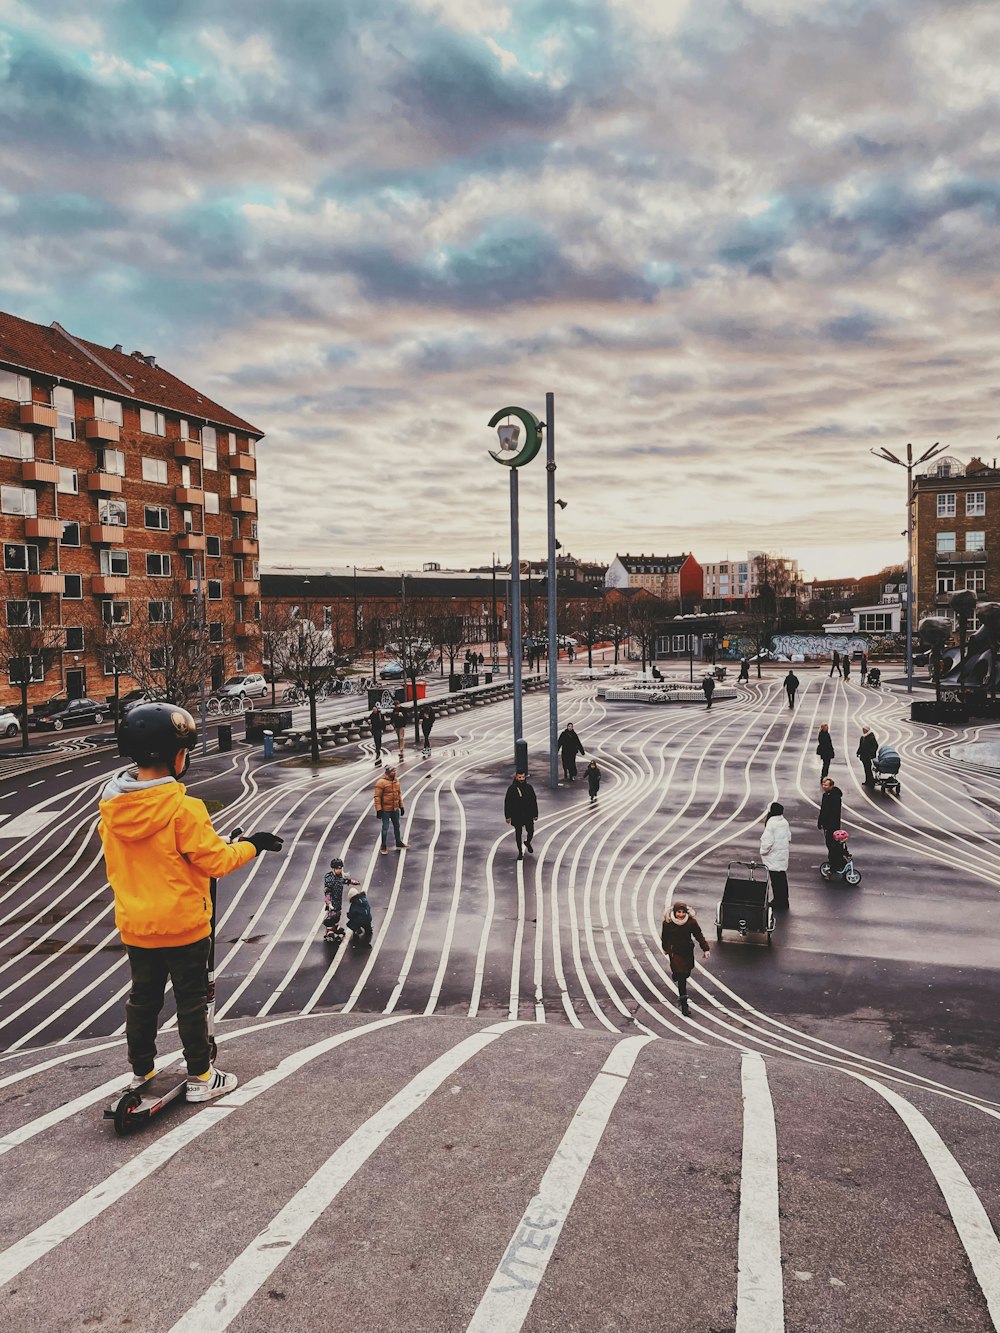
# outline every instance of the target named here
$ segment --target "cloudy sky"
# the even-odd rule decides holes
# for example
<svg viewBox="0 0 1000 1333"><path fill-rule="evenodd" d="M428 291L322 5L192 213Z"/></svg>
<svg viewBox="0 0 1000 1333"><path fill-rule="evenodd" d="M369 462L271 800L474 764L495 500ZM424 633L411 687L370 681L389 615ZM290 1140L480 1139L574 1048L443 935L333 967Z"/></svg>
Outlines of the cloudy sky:
<svg viewBox="0 0 1000 1333"><path fill-rule="evenodd" d="M105 343L138 347L264 429L260 484L264 564L470 565L509 550L507 472L489 459L491 414L512 403L543 413L546 390L555 392L562 548L584 558L690 549L704 561L763 547L793 555L817 578L869 572L903 555L905 476L867 451L943 440L958 457L996 456L999 415L1000 6L963 0L281 0L0 0L0 308ZM522 555L545 552L545 476L542 458L521 470Z"/></svg>

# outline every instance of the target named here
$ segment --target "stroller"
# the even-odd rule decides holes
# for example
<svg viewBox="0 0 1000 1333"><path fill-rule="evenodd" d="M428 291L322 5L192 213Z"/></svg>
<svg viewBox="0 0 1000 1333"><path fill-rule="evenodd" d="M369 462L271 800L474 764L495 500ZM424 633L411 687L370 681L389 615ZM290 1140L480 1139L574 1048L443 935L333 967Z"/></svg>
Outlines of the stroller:
<svg viewBox="0 0 1000 1333"><path fill-rule="evenodd" d="M840 829L833 833L833 838L837 845L837 852L820 866L820 874L824 880L829 881L833 878L842 879L852 886L861 882L862 874L855 866L853 857L848 847L848 834L846 830Z"/></svg>
<svg viewBox="0 0 1000 1333"><path fill-rule="evenodd" d="M865 684L872 689L881 689L881 671L879 667L873 667L868 670Z"/></svg>
<svg viewBox="0 0 1000 1333"><path fill-rule="evenodd" d="M775 921L772 890L767 869L758 862L736 862L728 863L726 882L722 898L718 904L716 916L716 939L721 942L723 929L738 930L744 940L749 932L766 933L767 945L771 946Z"/></svg>
<svg viewBox="0 0 1000 1333"><path fill-rule="evenodd" d="M881 746L872 764L872 771L876 788L880 788L884 794L889 793L898 797L901 790L901 785L897 777L901 762L899 753L893 748L889 746Z"/></svg>

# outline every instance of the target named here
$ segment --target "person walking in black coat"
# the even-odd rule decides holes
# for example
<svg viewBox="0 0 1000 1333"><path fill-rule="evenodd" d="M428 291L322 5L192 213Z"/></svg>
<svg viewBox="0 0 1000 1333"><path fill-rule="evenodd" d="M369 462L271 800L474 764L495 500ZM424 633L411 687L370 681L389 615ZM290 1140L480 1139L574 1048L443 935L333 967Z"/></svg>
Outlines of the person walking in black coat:
<svg viewBox="0 0 1000 1333"><path fill-rule="evenodd" d="M841 674L840 661L840 656L839 652L835 650L833 653L831 667L829 674L831 678L835 674L839 676Z"/></svg>
<svg viewBox="0 0 1000 1333"><path fill-rule="evenodd" d="M560 755L565 778L570 781L575 781L577 775L576 756L585 752L580 738L576 732L572 723L567 723L566 727L560 735L557 741L557 745Z"/></svg>
<svg viewBox="0 0 1000 1333"><path fill-rule="evenodd" d="M379 706L375 704L369 715L369 721L375 754L375 766L382 766L382 738L385 727L385 719Z"/></svg>
<svg viewBox="0 0 1000 1333"><path fill-rule="evenodd" d="M711 709L715 685L714 679L711 675L707 674L703 677L702 687L706 700L706 708Z"/></svg>
<svg viewBox="0 0 1000 1333"><path fill-rule="evenodd" d="M589 762L586 772L591 805L596 801L601 783L602 774L595 758Z"/></svg>
<svg viewBox="0 0 1000 1333"><path fill-rule="evenodd" d="M694 942L698 942L706 959L710 953L710 947L695 917L686 904L679 902L673 905L664 916L661 933L661 946L669 961L672 977L677 987L681 1013L686 1017L690 1014L687 992L687 981L694 968Z"/></svg>
<svg viewBox="0 0 1000 1333"><path fill-rule="evenodd" d="M400 703L395 703L388 722L396 734L398 746L398 758L402 761L404 754L406 727L406 714Z"/></svg>
<svg viewBox="0 0 1000 1333"><path fill-rule="evenodd" d="M861 760L865 774L863 785L868 786L875 786L875 781L872 769L873 763L878 753L879 745L876 737L866 725L862 730L857 751L857 757Z"/></svg>
<svg viewBox="0 0 1000 1333"><path fill-rule="evenodd" d="M750 663L748 658L744 656L741 660L738 682L749 682L750 667Z"/></svg>
<svg viewBox="0 0 1000 1333"><path fill-rule="evenodd" d="M868 661L866 652L862 651L860 657L859 664L860 684L865 687L868 671Z"/></svg>
<svg viewBox="0 0 1000 1333"><path fill-rule="evenodd" d="M506 822L514 827L518 861L522 860L525 847L528 853L533 853L532 842L535 820L538 816L537 796L524 771L518 771L506 792L504 810Z"/></svg>
<svg viewBox="0 0 1000 1333"><path fill-rule="evenodd" d="M434 710L429 706L424 705L419 711L419 722L423 738L423 754L426 758L431 753L430 736L435 720Z"/></svg>
<svg viewBox="0 0 1000 1333"><path fill-rule="evenodd" d="M835 751L829 729L829 724L823 723L820 727L817 739L816 753L822 760L821 781L828 776L831 761L835 756Z"/></svg>
<svg viewBox="0 0 1000 1333"><path fill-rule="evenodd" d="M849 679L851 668L850 654L844 653L841 660L842 672L842 676L845 681Z"/></svg>
<svg viewBox="0 0 1000 1333"><path fill-rule="evenodd" d="M835 784L832 778L826 777L822 783L823 794L821 801L817 825L823 832L829 856L835 858L837 851L837 845L832 835L841 828L842 812L842 792Z"/></svg>
<svg viewBox="0 0 1000 1333"><path fill-rule="evenodd" d="M789 708L794 708L795 695L800 683L792 670L789 670L783 682L784 688L788 698L788 704Z"/></svg>

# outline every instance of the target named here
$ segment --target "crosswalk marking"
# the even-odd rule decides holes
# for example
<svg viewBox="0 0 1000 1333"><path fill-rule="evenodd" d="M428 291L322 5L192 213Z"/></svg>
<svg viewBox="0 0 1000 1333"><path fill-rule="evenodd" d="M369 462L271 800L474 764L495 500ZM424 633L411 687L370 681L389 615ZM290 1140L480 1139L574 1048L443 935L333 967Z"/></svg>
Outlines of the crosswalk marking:
<svg viewBox="0 0 1000 1333"><path fill-rule="evenodd" d="M784 1317L778 1191L777 1145L773 1106L763 1058L755 1052L744 1052L741 1061L741 1082L744 1107L737 1276L737 1306L736 1333L783 1333Z"/></svg>

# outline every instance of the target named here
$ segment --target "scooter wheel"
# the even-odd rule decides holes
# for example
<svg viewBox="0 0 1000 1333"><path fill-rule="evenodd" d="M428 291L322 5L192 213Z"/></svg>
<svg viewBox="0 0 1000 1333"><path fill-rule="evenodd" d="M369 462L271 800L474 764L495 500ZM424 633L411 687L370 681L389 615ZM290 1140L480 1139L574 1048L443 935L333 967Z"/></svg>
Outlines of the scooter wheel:
<svg viewBox="0 0 1000 1333"><path fill-rule="evenodd" d="M821 876L825 881L829 881L830 879L831 872L828 864L823 864L820 868L819 872Z"/></svg>
<svg viewBox="0 0 1000 1333"><path fill-rule="evenodd" d="M137 1091L131 1091L124 1094L119 1100L115 1107L114 1114L114 1125L116 1133L120 1136L126 1136L133 1132L138 1127L132 1113L142 1102L141 1094Z"/></svg>

